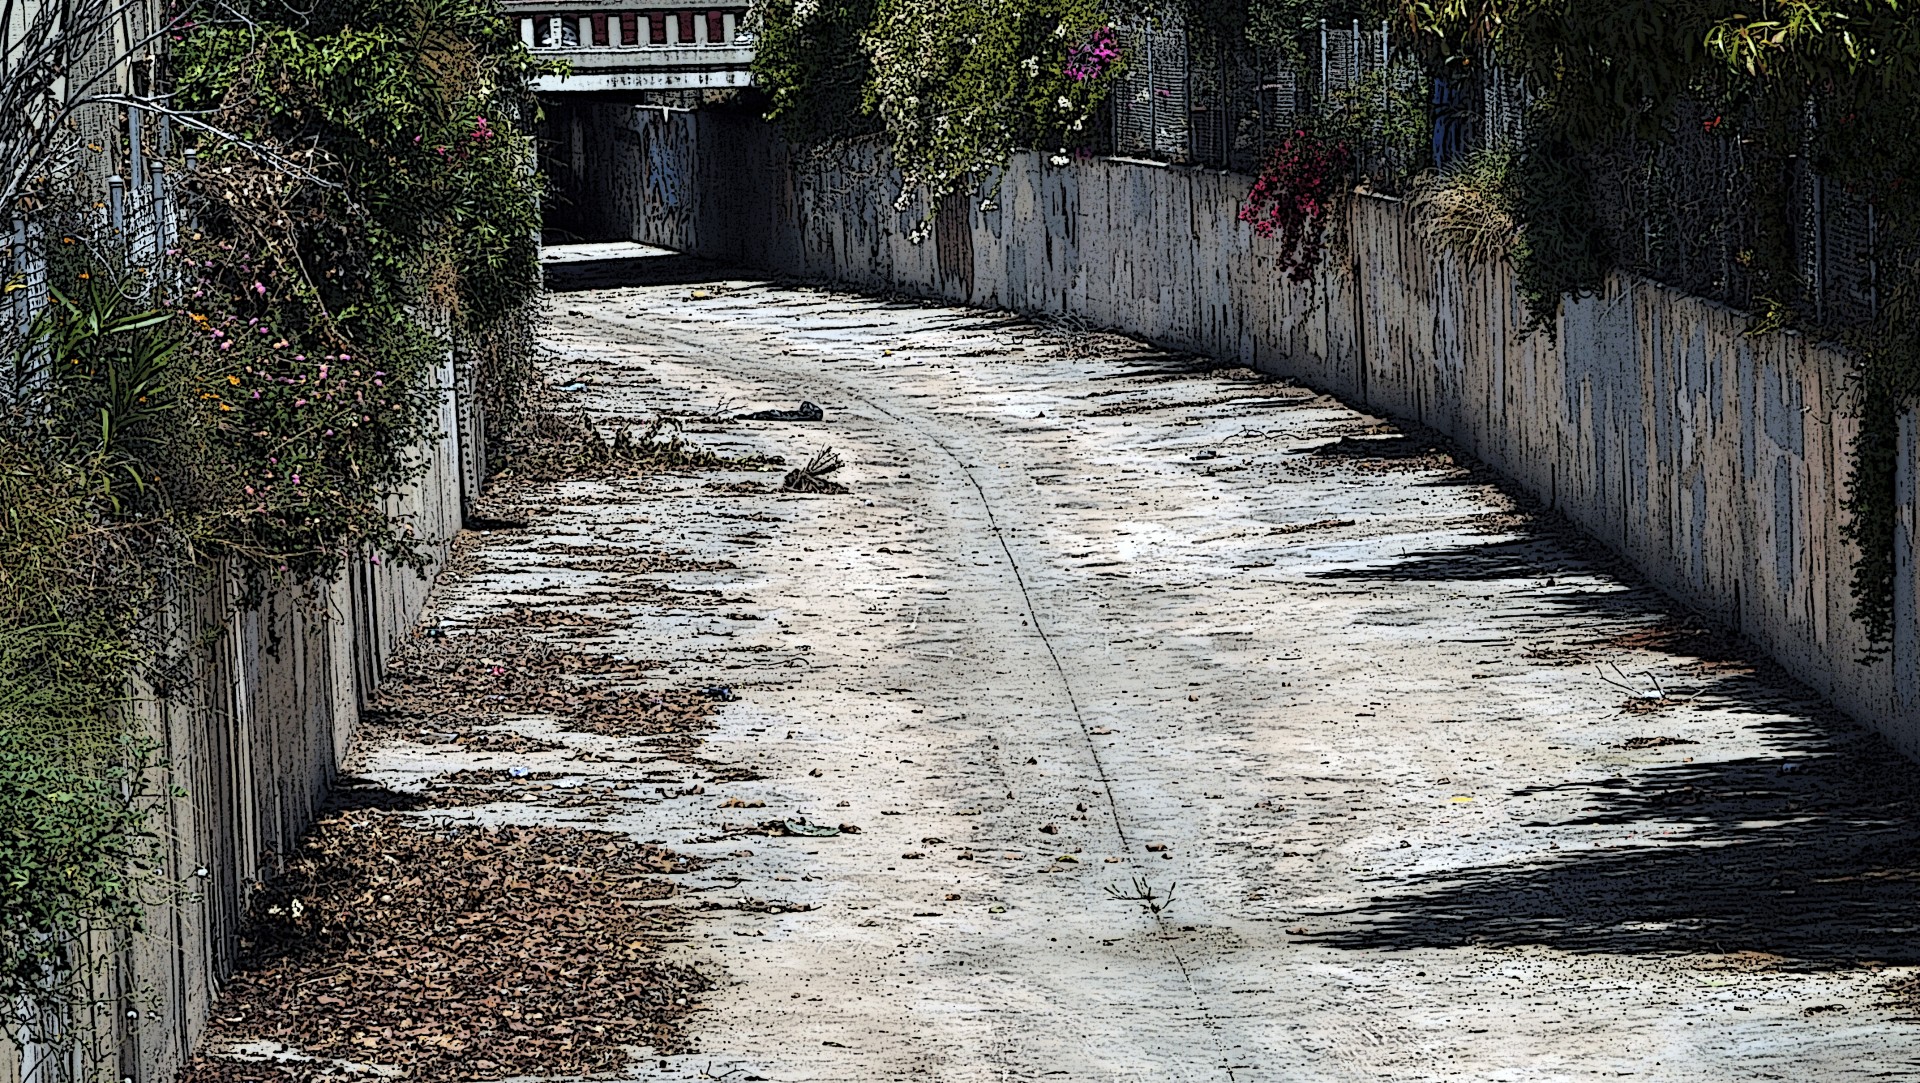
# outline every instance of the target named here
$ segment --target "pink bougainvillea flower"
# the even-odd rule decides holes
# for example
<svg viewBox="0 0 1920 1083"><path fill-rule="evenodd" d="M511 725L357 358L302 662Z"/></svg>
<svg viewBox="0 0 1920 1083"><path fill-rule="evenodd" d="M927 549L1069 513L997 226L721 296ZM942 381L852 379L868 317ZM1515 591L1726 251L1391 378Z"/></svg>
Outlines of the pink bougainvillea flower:
<svg viewBox="0 0 1920 1083"><path fill-rule="evenodd" d="M262 282L256 281L253 285L253 290L258 294L263 295L267 292L267 288Z"/></svg>

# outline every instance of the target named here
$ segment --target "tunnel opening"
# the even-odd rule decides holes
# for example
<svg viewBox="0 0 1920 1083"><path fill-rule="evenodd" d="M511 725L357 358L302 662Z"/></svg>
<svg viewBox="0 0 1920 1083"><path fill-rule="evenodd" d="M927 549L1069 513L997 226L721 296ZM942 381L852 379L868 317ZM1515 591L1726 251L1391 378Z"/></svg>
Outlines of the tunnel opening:
<svg viewBox="0 0 1920 1083"><path fill-rule="evenodd" d="M631 126L622 122L637 108L681 110L722 106L750 94L753 40L746 28L747 7L668 2L583 12L566 0L504 0L505 13L525 46L539 59L562 62L561 67L536 79L538 166L548 182L541 225L544 244L629 240L630 229L612 212L613 200L634 194L634 179L618 166L634 142Z"/></svg>
<svg viewBox="0 0 1920 1083"><path fill-rule="evenodd" d="M540 113L536 130L539 166L547 183L542 210L542 240L545 245L634 240L631 201L651 196L670 199L686 193L687 179L667 174L672 164L645 153L631 117L635 110L668 112L698 110L733 112L756 117L765 114L766 96L750 88L628 93L540 93Z"/></svg>

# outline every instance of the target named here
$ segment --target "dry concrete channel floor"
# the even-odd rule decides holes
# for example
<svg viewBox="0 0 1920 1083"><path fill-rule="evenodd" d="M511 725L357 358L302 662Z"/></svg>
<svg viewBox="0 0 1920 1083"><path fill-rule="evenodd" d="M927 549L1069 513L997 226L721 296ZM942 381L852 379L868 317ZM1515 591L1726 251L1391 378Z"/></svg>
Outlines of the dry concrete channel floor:
<svg viewBox="0 0 1920 1083"><path fill-rule="evenodd" d="M631 245L552 249L547 375L568 403L601 418L682 414L686 440L731 456L840 454L846 495L784 494L766 471L673 472L536 486L533 526L473 538L469 573L440 587L427 620L449 637L520 607L618 616L586 650L667 660L659 687L731 688L695 763L639 741L521 728L567 747L509 755L377 740L360 749L357 772L403 790L460 767L556 771L563 785L616 784L638 796L606 814L510 801L438 814L490 823L589 823L703 859L687 890L781 904L700 913L676 953L716 979L686 1022L690 1050L636 1062L645 1078L807 1080L1850 1080L1920 1078L1909 980L1920 963L1912 767L1797 688L1429 440L1290 383L1105 336L1074 335L1010 315L772 283ZM604 606L605 583L550 556L555 547L680 554L735 566L650 576L669 589L720 591L724 605ZM823 423L723 420L806 400L824 408ZM764 820L861 828L831 837L740 835Z"/></svg>

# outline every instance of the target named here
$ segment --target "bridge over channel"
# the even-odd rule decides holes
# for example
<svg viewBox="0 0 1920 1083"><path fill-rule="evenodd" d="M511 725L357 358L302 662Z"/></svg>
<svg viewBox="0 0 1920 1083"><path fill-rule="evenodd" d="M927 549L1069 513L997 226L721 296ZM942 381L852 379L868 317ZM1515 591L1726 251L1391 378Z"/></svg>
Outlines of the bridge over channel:
<svg viewBox="0 0 1920 1083"><path fill-rule="evenodd" d="M747 11L744 6L716 7L693 3L654 3L643 6L609 6L602 0L506 0L505 11L517 24L522 41L538 56L568 60L572 71L568 75L541 77L535 89L544 94L630 95L667 91L698 91L750 86L753 42L743 26Z"/></svg>

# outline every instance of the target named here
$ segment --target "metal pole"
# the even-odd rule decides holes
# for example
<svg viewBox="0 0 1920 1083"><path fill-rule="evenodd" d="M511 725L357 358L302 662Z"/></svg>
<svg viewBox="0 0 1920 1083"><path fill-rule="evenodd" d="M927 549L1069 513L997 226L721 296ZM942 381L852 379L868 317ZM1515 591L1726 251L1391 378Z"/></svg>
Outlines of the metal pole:
<svg viewBox="0 0 1920 1083"><path fill-rule="evenodd" d="M110 221L116 232L125 232L125 181L120 175L115 174L108 177Z"/></svg>
<svg viewBox="0 0 1920 1083"><path fill-rule="evenodd" d="M129 166L127 176L129 184L138 185L142 183L144 163L140 115L141 111L140 106L129 106L128 111Z"/></svg>
<svg viewBox="0 0 1920 1083"><path fill-rule="evenodd" d="M1873 205L1869 202L1867 210L1868 252L1868 291L1870 320L1878 321L1878 254L1877 217Z"/></svg>
<svg viewBox="0 0 1920 1083"><path fill-rule="evenodd" d="M1322 19L1320 23L1320 81L1319 106L1324 110L1327 97L1329 72L1328 49L1329 38L1326 20Z"/></svg>
<svg viewBox="0 0 1920 1083"><path fill-rule="evenodd" d="M1154 60L1155 21L1149 18L1147 26L1146 85L1148 101L1148 122L1147 143L1149 156L1158 156L1159 146L1157 126L1157 88L1155 83Z"/></svg>
<svg viewBox="0 0 1920 1083"><path fill-rule="evenodd" d="M156 229L157 239L162 239L164 232L166 197L166 170L163 162L154 162L150 167L153 214Z"/></svg>
<svg viewBox="0 0 1920 1083"><path fill-rule="evenodd" d="M156 161L150 165L152 193L152 213L154 233L154 248L153 259L154 267L153 282L156 290L164 279L164 268L168 243L166 185L166 169L164 163Z"/></svg>
<svg viewBox="0 0 1920 1083"><path fill-rule="evenodd" d="M1352 37L1352 62L1350 66L1351 74L1350 87L1357 89L1361 76L1361 48L1360 25L1357 18L1352 21L1351 31Z"/></svg>
<svg viewBox="0 0 1920 1083"><path fill-rule="evenodd" d="M1380 70L1382 77L1382 105L1381 124L1382 160L1390 165L1395 149L1390 140L1392 105L1390 59L1388 41L1388 20L1382 19L1380 25Z"/></svg>
<svg viewBox="0 0 1920 1083"><path fill-rule="evenodd" d="M1809 171L1812 179L1813 225L1814 299L1817 320L1824 321L1824 306L1826 279L1826 241L1824 211L1824 181L1821 175L1812 171L1809 165Z"/></svg>

